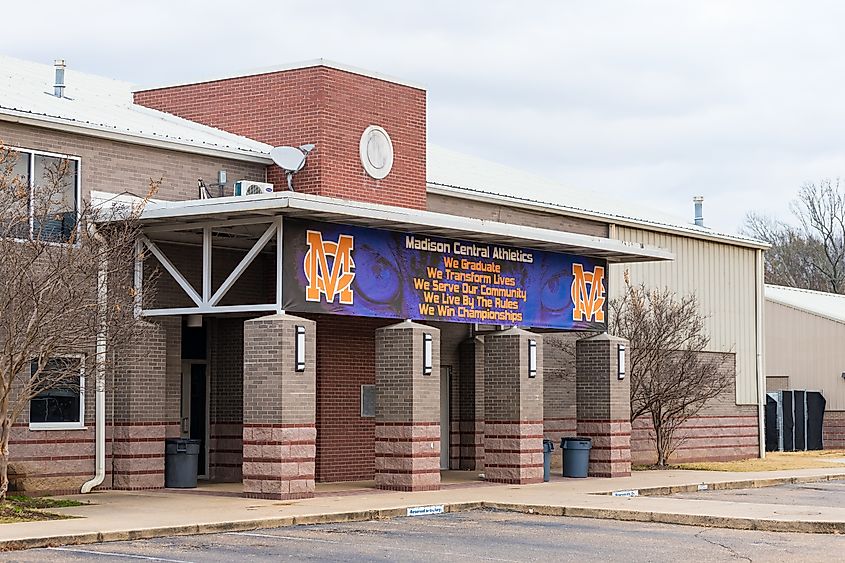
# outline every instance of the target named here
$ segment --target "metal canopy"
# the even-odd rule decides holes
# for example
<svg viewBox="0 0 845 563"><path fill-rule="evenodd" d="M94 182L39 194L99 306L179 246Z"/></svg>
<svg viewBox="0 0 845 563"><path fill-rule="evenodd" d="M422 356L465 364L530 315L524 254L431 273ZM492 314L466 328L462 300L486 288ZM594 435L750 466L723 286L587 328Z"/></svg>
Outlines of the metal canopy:
<svg viewBox="0 0 845 563"><path fill-rule="evenodd" d="M279 192L271 194L168 202L150 203L140 216L144 231L150 235L194 230L218 226L223 227L271 222L275 217L299 218L410 232L435 236L510 246L531 248L594 257L617 263L672 260L673 256L669 251L636 243L591 236L405 208L329 198L292 192Z"/></svg>

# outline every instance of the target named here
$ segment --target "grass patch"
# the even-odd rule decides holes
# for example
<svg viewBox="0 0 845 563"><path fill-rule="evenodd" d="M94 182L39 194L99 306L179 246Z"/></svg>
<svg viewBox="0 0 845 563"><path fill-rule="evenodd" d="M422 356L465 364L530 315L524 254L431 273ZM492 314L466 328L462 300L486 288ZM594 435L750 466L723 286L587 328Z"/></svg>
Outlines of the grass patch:
<svg viewBox="0 0 845 563"><path fill-rule="evenodd" d="M769 452L764 459L755 458L751 459L721 462L707 462L685 463L672 465L671 469L741 472L769 471L820 468L839 468L845 471L845 463L830 462L830 458L845 458L845 450L824 450L822 451L796 452Z"/></svg>
<svg viewBox="0 0 845 563"><path fill-rule="evenodd" d="M0 503L0 524L9 523L65 519L71 517L45 511L44 509L73 507L80 506L86 503L68 499L57 499L46 497L30 497L15 495L9 495L5 502Z"/></svg>

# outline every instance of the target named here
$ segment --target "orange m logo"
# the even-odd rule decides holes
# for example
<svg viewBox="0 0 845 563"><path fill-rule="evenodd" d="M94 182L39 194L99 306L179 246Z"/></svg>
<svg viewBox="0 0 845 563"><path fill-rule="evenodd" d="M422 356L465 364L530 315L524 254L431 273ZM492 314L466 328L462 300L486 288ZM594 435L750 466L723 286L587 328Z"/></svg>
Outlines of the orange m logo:
<svg viewBox="0 0 845 563"><path fill-rule="evenodd" d="M308 250L304 258L303 266L308 283L305 297L306 301L319 302L322 294L326 296L327 303L334 303L335 296L339 296L339 303L346 305L353 305L353 292L351 284L355 277L353 270L355 265L352 256L354 236L340 234L337 242L323 241L321 232L308 230L306 234L306 239ZM333 258L333 263L329 265L329 257Z"/></svg>
<svg viewBox="0 0 845 563"><path fill-rule="evenodd" d="M604 309L605 297L604 278L605 268L597 265L592 272L585 272L582 264L573 263L573 282L571 288L571 295L574 306L573 311L573 321L585 321L604 322L605 318Z"/></svg>

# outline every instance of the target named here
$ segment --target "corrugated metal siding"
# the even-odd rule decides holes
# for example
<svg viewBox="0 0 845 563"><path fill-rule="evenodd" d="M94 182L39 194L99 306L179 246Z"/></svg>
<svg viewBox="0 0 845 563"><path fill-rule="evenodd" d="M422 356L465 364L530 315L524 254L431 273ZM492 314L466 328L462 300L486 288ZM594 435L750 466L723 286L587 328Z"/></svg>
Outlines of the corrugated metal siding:
<svg viewBox="0 0 845 563"><path fill-rule="evenodd" d="M827 401L826 410L845 410L845 383L841 375L845 370L845 325L807 312L767 300L765 307L765 327L766 375L789 376L789 386L793 389L807 389L821 391Z"/></svg>
<svg viewBox="0 0 845 563"><path fill-rule="evenodd" d="M694 293L698 298L702 311L706 315L709 334L711 338L710 351L736 353L737 371L736 395L738 404L757 404L756 347L755 334L755 257L756 251L752 249L620 226L616 228L615 239L642 243L667 249L673 252L675 260L671 262L615 265L610 268L610 297L620 294L624 286L623 275L626 269L630 271L630 282L658 288L669 287L681 294Z"/></svg>

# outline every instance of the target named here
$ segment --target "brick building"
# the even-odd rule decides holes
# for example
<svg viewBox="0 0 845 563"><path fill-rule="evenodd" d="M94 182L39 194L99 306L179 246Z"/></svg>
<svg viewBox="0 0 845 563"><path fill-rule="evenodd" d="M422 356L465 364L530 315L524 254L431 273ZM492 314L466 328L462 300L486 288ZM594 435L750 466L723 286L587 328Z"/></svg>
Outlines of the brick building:
<svg viewBox="0 0 845 563"><path fill-rule="evenodd" d="M650 461L648 424L629 421L628 384L618 360L625 343L605 334L607 300L619 293L624 270L638 281L696 293L706 310L714 352L735 377L736 387L689 423L677 459L731 459L758 455L762 377L762 245L629 204L613 202L496 164L454 153L426 142L426 90L419 85L324 61L149 89L69 71L61 98L53 92L53 67L0 57L0 140L28 158L72 158L76 163L78 197L107 204L143 193L150 178L163 179L156 199L144 210L144 258L135 269L144 326L135 346L115 352L124 358L106 394L105 441L96 444L93 392L79 397L80 411L60 420L18 420L10 448L14 487L26 490L71 492L95 475L98 457L105 469L100 487L138 489L163 487L165 438L187 436L201 440L200 476L213 481L242 482L245 495L287 499L311 495L319 482L373 480L378 487L401 490L437 489L442 469L483 471L488 481L536 483L542 475L542 438L578 433L594 438L593 475L627 475L632 462ZM290 177L280 165L279 146L306 163ZM155 298L142 290L157 273ZM208 187L201 199L198 178Z"/></svg>

